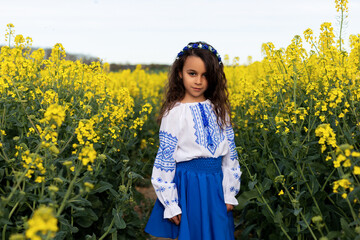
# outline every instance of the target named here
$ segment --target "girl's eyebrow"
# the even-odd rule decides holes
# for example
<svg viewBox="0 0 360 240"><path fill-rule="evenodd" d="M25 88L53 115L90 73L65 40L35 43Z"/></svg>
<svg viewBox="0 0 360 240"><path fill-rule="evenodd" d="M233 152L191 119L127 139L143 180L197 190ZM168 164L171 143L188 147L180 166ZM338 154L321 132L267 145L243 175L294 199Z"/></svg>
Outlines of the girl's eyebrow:
<svg viewBox="0 0 360 240"><path fill-rule="evenodd" d="M197 70L192 69L188 69L185 71L189 71L198 72ZM206 73L205 71L204 73Z"/></svg>

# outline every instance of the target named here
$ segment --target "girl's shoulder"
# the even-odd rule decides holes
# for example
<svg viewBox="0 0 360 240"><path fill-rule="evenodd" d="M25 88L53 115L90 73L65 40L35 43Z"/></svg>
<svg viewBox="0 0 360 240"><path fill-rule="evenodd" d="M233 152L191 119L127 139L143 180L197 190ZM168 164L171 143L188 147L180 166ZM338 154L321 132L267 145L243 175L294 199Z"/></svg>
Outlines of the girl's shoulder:
<svg viewBox="0 0 360 240"><path fill-rule="evenodd" d="M167 109L164 114L163 117L163 119L170 118L176 118L179 114L180 116L181 110L181 106L178 101L177 103L174 104L174 105L171 109Z"/></svg>

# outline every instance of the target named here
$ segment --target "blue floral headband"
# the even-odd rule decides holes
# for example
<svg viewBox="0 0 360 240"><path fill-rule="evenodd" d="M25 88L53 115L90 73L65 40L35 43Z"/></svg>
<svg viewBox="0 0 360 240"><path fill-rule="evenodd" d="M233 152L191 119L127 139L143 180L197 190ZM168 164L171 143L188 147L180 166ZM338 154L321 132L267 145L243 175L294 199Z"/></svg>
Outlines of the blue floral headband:
<svg viewBox="0 0 360 240"><path fill-rule="evenodd" d="M220 55L217 51L216 49L215 49L211 46L206 44L198 43L191 43L183 48L183 50L179 52L176 59L179 59L183 54L184 56L184 52L190 49L203 49L208 50L214 54L217 58L219 62L220 65L221 63L221 59Z"/></svg>

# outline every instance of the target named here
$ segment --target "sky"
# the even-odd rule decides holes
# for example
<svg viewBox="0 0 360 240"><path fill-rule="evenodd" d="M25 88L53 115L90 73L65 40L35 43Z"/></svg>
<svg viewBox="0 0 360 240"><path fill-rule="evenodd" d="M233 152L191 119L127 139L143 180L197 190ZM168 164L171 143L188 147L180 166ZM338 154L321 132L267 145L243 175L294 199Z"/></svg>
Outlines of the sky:
<svg viewBox="0 0 360 240"><path fill-rule="evenodd" d="M276 48L285 47L290 44L292 38L296 35L303 36L303 32L308 28L313 29L315 35L319 34L320 25L324 22L331 22L337 33L339 28L338 17L334 0L156 0L30 0L0 0L1 11L0 18L0 46L5 44L6 25L12 22L15 26L15 34L21 34L25 37L30 36L33 40L33 46L46 48L52 47L57 43L62 43L67 53L83 54L99 58L105 62L113 63L148 64L152 63L163 64L171 64L180 50L190 41L204 41L214 46L222 57L227 53L231 58L240 57L240 63L247 63L247 56L252 56L254 61L262 59L261 47L263 43L270 42L274 43ZM345 41L352 34L360 34L360 0L349 0L349 15L344 29Z"/></svg>

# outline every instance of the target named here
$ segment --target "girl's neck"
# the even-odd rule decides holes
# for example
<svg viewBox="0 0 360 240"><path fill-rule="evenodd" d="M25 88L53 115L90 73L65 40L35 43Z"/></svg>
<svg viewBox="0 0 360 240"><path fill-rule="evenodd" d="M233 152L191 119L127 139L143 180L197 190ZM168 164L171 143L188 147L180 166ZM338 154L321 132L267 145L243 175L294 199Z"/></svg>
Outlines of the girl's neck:
<svg viewBox="0 0 360 240"><path fill-rule="evenodd" d="M181 100L179 101L182 103L194 103L203 102L207 100L208 99L204 96L198 97L196 98L184 96L185 97Z"/></svg>
<svg viewBox="0 0 360 240"><path fill-rule="evenodd" d="M182 104L188 104L195 103L193 104L198 103L203 103L208 101L208 99L206 99L202 101L183 101L183 100L179 102Z"/></svg>
<svg viewBox="0 0 360 240"><path fill-rule="evenodd" d="M209 99L204 98L206 99L197 100L193 101L195 100L188 100L184 99L180 101L180 103L184 103L182 104L187 103L200 103L205 102Z"/></svg>

